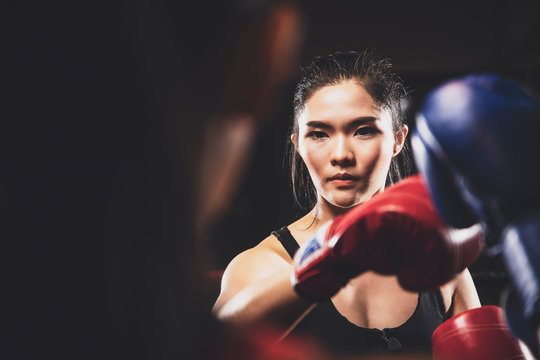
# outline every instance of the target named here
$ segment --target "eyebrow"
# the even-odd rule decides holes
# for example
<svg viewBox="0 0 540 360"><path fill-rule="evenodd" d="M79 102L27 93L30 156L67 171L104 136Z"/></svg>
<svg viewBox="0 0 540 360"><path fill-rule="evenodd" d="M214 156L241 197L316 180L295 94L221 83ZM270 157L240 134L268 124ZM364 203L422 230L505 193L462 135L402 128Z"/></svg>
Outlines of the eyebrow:
<svg viewBox="0 0 540 360"><path fill-rule="evenodd" d="M371 116L367 116L363 117L360 117L353 120L346 125L347 128L354 128L364 124L369 123L375 122L379 120L377 117ZM316 128L329 129L333 127L327 123L323 121L315 120L311 120L306 123L307 126Z"/></svg>

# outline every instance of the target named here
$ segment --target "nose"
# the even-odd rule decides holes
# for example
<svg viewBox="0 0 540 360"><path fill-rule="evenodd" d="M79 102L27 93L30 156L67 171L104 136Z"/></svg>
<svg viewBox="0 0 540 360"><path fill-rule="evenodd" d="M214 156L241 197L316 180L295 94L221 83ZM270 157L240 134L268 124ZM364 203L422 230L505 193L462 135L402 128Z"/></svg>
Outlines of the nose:
<svg viewBox="0 0 540 360"><path fill-rule="evenodd" d="M344 167L353 166L355 162L355 159L353 150L352 145L348 139L344 136L339 136L335 138L333 146L331 158L331 164L334 166L339 166Z"/></svg>

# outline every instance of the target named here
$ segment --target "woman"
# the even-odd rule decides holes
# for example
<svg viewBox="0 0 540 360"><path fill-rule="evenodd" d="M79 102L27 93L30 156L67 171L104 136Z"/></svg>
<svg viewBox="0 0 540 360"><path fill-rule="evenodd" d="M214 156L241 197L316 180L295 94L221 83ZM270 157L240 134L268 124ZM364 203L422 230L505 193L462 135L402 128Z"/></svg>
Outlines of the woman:
<svg viewBox="0 0 540 360"><path fill-rule="evenodd" d="M297 248L310 239L321 225L367 200L390 184L402 178L407 157L404 149L408 129L405 123L402 104L406 99L406 92L400 79L392 70L388 60L376 58L369 53L345 52L317 58L304 69L294 97L294 122L291 135L291 154L293 186L297 200L311 200L311 209L305 216L272 234L256 246L240 254L231 261L224 273L221 292L214 307L214 313L223 321L244 326L267 324L282 326L285 334L307 334L334 353L347 355L383 351L406 351L429 354L431 334L444 318L481 305L470 275L467 269L435 292L413 293L404 290L399 284L396 277L367 272L353 279L330 300L316 304L310 303L297 295L291 286L292 258Z"/></svg>

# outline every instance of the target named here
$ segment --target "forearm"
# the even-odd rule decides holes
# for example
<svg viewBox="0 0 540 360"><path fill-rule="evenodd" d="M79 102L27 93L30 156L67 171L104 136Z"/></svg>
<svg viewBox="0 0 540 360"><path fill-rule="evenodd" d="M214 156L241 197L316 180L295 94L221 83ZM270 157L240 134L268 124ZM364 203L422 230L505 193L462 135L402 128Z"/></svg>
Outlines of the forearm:
<svg viewBox="0 0 540 360"><path fill-rule="evenodd" d="M288 328L298 320L310 307L313 303L302 299L294 290L291 284L290 277L290 269L283 269L269 277L248 286L233 296L226 300L222 301L218 300L213 310L218 319L231 324L239 326L253 326L266 324L280 327L284 329Z"/></svg>

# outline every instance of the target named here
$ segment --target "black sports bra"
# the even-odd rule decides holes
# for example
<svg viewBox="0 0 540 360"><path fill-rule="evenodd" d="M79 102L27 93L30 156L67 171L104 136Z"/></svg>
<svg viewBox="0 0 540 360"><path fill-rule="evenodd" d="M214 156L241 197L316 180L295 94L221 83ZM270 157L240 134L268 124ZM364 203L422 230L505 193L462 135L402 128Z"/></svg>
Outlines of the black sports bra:
<svg viewBox="0 0 540 360"><path fill-rule="evenodd" d="M338 312L331 300L321 302L306 316L300 321L290 334L306 337L325 347L335 354L342 355L352 355L397 352L431 357L431 336L433 332L446 318L445 307L440 290L430 292L423 292L419 293L417 305L413 314L406 322L395 328L376 329L360 327L350 322ZM280 229L272 232L277 238L292 258L300 246L285 226Z"/></svg>

